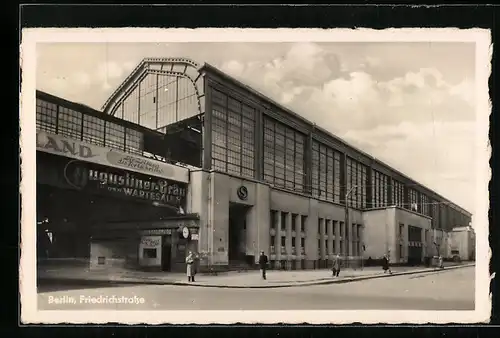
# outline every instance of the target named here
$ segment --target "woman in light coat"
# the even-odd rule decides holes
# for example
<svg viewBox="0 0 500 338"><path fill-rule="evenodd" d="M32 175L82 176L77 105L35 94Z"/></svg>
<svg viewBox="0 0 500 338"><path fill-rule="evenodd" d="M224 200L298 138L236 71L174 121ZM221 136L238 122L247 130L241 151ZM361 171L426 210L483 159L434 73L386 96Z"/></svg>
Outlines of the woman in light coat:
<svg viewBox="0 0 500 338"><path fill-rule="evenodd" d="M195 257L193 253L191 252L190 251L188 255L186 258L187 271L188 282L194 282L195 280Z"/></svg>

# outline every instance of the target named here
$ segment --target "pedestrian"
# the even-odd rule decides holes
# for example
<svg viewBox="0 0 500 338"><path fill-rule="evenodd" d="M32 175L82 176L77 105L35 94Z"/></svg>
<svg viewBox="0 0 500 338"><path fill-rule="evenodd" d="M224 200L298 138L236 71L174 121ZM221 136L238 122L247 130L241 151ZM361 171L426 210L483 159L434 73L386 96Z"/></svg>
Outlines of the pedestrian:
<svg viewBox="0 0 500 338"><path fill-rule="evenodd" d="M188 282L194 282L195 280L195 273L196 275L195 266L195 257L191 250L186 258L187 272Z"/></svg>
<svg viewBox="0 0 500 338"><path fill-rule="evenodd" d="M438 259L439 261L439 267L440 269L444 269L443 257L440 255Z"/></svg>
<svg viewBox="0 0 500 338"><path fill-rule="evenodd" d="M333 276L335 277L339 277L340 269L341 265L341 261L340 256L338 253L333 260L332 268Z"/></svg>
<svg viewBox="0 0 500 338"><path fill-rule="evenodd" d="M265 254L263 250L262 252L261 250L259 260L259 265L261 270L262 276L263 279L266 280L266 271L268 262L268 258Z"/></svg>
<svg viewBox="0 0 500 338"><path fill-rule="evenodd" d="M386 254L384 254L384 256L382 260L382 267L385 273L390 272L388 273L392 274L392 272L390 268L389 259L388 255Z"/></svg>

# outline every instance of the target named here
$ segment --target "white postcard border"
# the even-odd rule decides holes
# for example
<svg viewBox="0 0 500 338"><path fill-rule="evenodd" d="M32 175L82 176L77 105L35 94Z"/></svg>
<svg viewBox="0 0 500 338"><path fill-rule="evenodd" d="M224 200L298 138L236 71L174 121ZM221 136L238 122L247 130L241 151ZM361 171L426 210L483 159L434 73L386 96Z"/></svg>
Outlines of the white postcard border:
<svg viewBox="0 0 500 338"><path fill-rule="evenodd" d="M488 241L488 218L489 202L488 185L491 174L489 166L490 149L488 137L490 104L488 90L491 58L490 31L478 29L461 30L456 28L438 29L388 29L380 31L368 29L332 29L206 29L147 29L143 28L99 29L36 28L32 29L23 29L21 49L22 85L20 104L20 136L22 181L20 187L22 205L20 283L21 307L21 322L26 323L43 323L47 324L66 323L100 323L115 322L129 324L152 324L173 323L177 324L242 323L289 323L338 324L358 322L369 324L386 323L390 324L405 323L466 323L487 322L490 316L491 302L489 291L489 263L491 252ZM473 212L474 223L482 225L475 227L477 244L476 275L476 311L264 311L62 311L38 311L37 306L36 277L36 238L35 234L36 178L35 124L36 44L44 42L134 42L138 41L149 42L230 42L290 42L294 41L337 42L369 41L374 42L388 41L393 42L445 42L476 42L476 110L477 114L476 171L477 187L476 192L476 207Z"/></svg>

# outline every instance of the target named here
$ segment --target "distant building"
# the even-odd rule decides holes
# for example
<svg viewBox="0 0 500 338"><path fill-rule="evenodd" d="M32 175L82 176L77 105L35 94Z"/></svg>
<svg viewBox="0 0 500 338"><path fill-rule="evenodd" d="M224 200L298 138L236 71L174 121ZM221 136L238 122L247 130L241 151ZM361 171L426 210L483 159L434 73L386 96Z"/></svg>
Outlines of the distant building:
<svg viewBox="0 0 500 338"><path fill-rule="evenodd" d="M451 256L458 255L461 260L471 261L475 261L475 251L476 249L475 232L473 228L469 226L453 228L450 233L451 239Z"/></svg>
<svg viewBox="0 0 500 338"><path fill-rule="evenodd" d="M43 242L50 257L88 259L96 269L124 265L169 271L182 270L186 252L190 250L200 253L200 268L226 269L256 263L260 249L267 253L274 268L297 269L325 267L335 253L358 262L362 257L376 259L390 251L392 261L419 263L435 249L432 243L440 230L446 232L458 225L468 225L471 219L470 213L426 187L234 79L208 64L200 65L183 58L144 59L108 99L101 112L37 91L37 125L40 141L37 145L37 211L39 219L48 218L49 222L39 225L41 235L50 233L53 240Z"/></svg>

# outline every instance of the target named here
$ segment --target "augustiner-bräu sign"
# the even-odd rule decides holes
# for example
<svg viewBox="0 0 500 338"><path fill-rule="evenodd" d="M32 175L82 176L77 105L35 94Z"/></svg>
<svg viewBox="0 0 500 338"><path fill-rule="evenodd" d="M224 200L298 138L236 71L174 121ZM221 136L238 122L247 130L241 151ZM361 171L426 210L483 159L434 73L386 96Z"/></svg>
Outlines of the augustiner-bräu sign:
<svg viewBox="0 0 500 338"><path fill-rule="evenodd" d="M65 176L69 184L78 189L93 190L105 190L106 193L137 199L148 200L162 204L178 204L182 202L186 195L186 185L182 183L170 181L164 179L137 174L112 168L107 168L103 166L90 165L79 161L70 161L66 167L65 172Z"/></svg>

